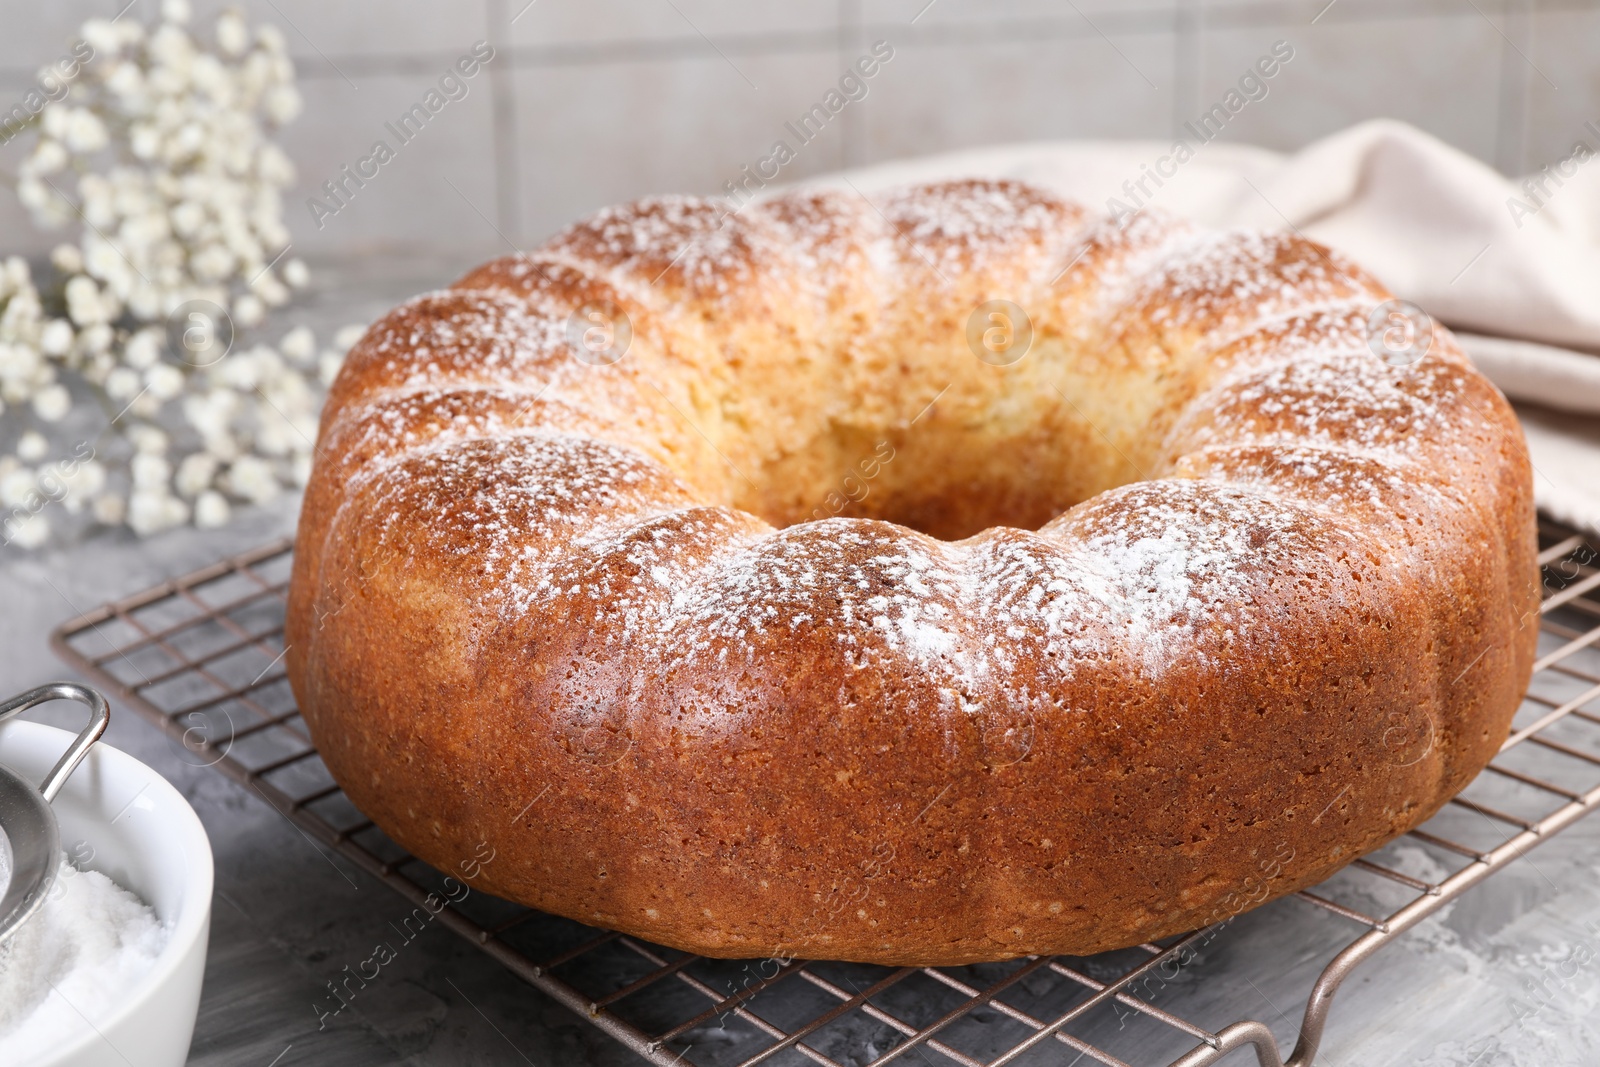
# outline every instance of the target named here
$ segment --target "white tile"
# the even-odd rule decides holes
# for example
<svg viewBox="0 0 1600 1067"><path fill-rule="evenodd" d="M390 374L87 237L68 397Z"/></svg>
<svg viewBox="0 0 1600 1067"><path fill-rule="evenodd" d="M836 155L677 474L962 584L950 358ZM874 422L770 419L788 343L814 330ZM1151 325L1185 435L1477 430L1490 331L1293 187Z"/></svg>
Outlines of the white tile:
<svg viewBox="0 0 1600 1067"><path fill-rule="evenodd" d="M297 65L314 76L337 76L327 62L343 57L450 53L489 36L483 0L337 0L275 0L243 4L250 25L272 24L282 31ZM0 68L32 69L62 53L86 18L115 16L127 0L53 0L49 3L20 5L0 17ZM215 17L237 0L193 0L193 16L188 29L203 42L211 42ZM159 0L139 0L120 17L151 26L156 20Z"/></svg>
<svg viewBox="0 0 1600 1067"><path fill-rule="evenodd" d="M327 76L341 57L456 53L489 36L484 0L294 0L256 0L243 5L250 24L274 24L283 32L298 66L306 73L319 66L318 76ZM238 6L237 0L194 0L193 29L207 40L216 14L228 6ZM157 0L140 0L141 8Z"/></svg>
<svg viewBox="0 0 1600 1067"><path fill-rule="evenodd" d="M831 54L743 57L741 76L718 56L699 59L531 68L518 71L515 78L525 234L533 243L600 207L654 193L715 194L724 182L738 177L741 165L757 163L785 133L784 122L797 118L834 86L841 70ZM841 163L839 135L832 127L801 149L779 178L786 181L835 168Z"/></svg>
<svg viewBox="0 0 1600 1067"><path fill-rule="evenodd" d="M498 239L477 212L495 218L495 189L490 84L485 72L470 81L464 99L448 103L405 145L388 126L422 99L435 82L423 77L377 76L367 78L357 93L340 81L321 81L305 86L307 105L301 117L284 131L281 142L298 170L297 184L285 195L286 216L297 248L306 253L331 254L422 246L471 246L492 250ZM350 196L347 204L318 228L306 203L310 196L325 198L318 187L337 176L342 165L356 167L381 139L396 155Z"/></svg>
<svg viewBox="0 0 1600 1067"><path fill-rule="evenodd" d="M714 0L538 0L504 0L513 44L532 47L626 41L698 41L703 35L714 40L801 32L818 33L831 30L838 24L838 0L746 0L740 3Z"/></svg>
<svg viewBox="0 0 1600 1067"><path fill-rule="evenodd" d="M1584 128L1586 122L1600 123L1600 64L1595 63L1600 44L1600 10L1584 11L1545 11L1536 15L1532 45L1527 51L1528 60L1536 67L1527 77L1527 111L1522 170L1531 171L1566 158L1579 138L1587 142L1591 150L1600 149L1600 139Z"/></svg>
<svg viewBox="0 0 1600 1067"><path fill-rule="evenodd" d="M1495 160L1497 110L1502 40L1493 26L1467 6L1464 14L1348 19L1336 8L1314 26L1300 23L1209 29L1203 34L1199 97L1182 117L1191 119L1220 101L1250 66L1278 40L1288 40L1296 53L1269 84L1267 98L1250 103L1228 123L1222 139L1289 151L1368 118L1391 117L1406 121L1490 163Z"/></svg>
<svg viewBox="0 0 1600 1067"><path fill-rule="evenodd" d="M1097 27L1108 32L1135 27L1167 26L1175 9L1186 0L1075 0L1071 3L1057 0L932 0L864 0L863 15L866 24L890 28L904 26L922 30L943 26L952 26L1003 33L1007 28L1041 22L1054 22L1086 28Z"/></svg>
<svg viewBox="0 0 1600 1067"><path fill-rule="evenodd" d="M1050 41L1014 41L975 47L952 45L903 45L881 74L873 97L864 102L861 163L989 144L1054 138L1164 138L1171 131L1173 46L1169 32L1103 38L1097 35Z"/></svg>
<svg viewBox="0 0 1600 1067"><path fill-rule="evenodd" d="M27 74L67 53L71 42L78 38L77 29L89 17L109 17L116 14L118 6L107 1L91 3L80 0L60 0L50 3L8 5L8 9L0 17L0 68Z"/></svg>

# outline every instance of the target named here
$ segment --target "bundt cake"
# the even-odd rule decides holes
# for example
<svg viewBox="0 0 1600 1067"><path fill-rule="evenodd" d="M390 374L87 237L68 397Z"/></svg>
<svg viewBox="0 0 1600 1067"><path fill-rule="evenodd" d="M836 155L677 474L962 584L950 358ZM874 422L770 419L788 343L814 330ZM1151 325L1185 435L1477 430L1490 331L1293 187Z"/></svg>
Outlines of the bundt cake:
<svg viewBox="0 0 1600 1067"><path fill-rule="evenodd" d="M1149 211L1119 225L1023 183L963 180L877 194L796 190L729 214L712 201L667 196L599 212L529 254L502 258L386 314L355 347L331 389L302 516L290 593L289 670L299 705L329 769L354 803L405 848L446 872L476 856L474 889L700 954L939 964L1112 949L1196 927L1308 884L1429 817L1497 752L1531 671L1538 604L1529 460L1509 406L1438 327L1424 358L1397 366L1375 354L1368 318L1391 294L1357 266L1295 234L1212 233Z"/></svg>

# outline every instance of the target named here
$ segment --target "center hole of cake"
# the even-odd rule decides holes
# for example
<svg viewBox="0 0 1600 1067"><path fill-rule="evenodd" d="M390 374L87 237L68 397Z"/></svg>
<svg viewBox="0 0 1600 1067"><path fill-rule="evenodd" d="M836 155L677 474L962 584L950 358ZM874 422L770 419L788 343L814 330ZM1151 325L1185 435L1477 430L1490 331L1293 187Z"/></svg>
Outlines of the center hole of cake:
<svg viewBox="0 0 1600 1067"><path fill-rule="evenodd" d="M1105 490L1143 477L1132 461L1080 420L1054 418L1052 404L1030 419L1010 419L1003 410L976 413L953 404L945 410L934 409L910 426L883 431L835 427L794 448L786 448L759 466L737 504L780 527L841 517L878 519L904 525L942 540L959 540L996 526L1036 530L1070 507Z"/></svg>

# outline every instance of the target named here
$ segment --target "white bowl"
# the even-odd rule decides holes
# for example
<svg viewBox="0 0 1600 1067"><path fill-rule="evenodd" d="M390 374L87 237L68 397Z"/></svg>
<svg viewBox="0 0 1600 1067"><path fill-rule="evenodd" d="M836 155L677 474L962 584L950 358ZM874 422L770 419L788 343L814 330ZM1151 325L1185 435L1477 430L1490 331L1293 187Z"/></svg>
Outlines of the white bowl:
<svg viewBox="0 0 1600 1067"><path fill-rule="evenodd" d="M167 941L151 970L124 1001L94 1023L95 1027L43 1056L12 1067L184 1067L197 1015L207 947L213 886L213 862L209 842L200 821L184 798L159 774L127 754L97 743L52 803L69 856L81 841L93 852L84 866L106 875L150 905L167 930ZM39 724L13 719L0 726L0 761L37 785L75 738L70 732Z"/></svg>

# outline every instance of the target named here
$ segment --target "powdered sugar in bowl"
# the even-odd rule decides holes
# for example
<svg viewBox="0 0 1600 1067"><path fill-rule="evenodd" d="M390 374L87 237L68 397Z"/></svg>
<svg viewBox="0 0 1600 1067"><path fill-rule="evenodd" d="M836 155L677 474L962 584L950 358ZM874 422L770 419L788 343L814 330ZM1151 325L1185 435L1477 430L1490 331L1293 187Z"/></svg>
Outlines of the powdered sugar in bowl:
<svg viewBox="0 0 1600 1067"><path fill-rule="evenodd" d="M52 801L66 860L45 903L13 937L13 973L49 973L76 983L75 1005L53 1003L64 998L53 989L25 1018L0 1020L0 1063L14 1067L180 1067L185 1062L197 1012L209 929L213 871L210 846L199 820L182 796L160 775L133 758L102 743L96 744ZM13 719L0 725L0 762L30 781L42 781L75 738L71 732ZM47 924L51 943L72 939L67 952L23 940L34 923ZM51 1032L45 1048L37 1039L40 1024Z"/></svg>

